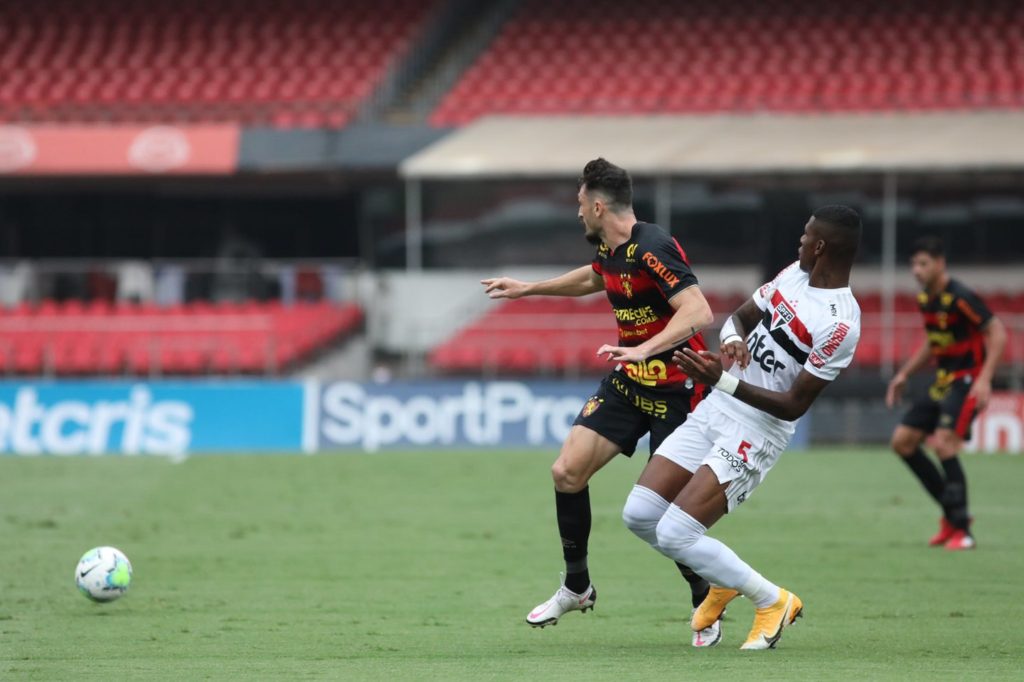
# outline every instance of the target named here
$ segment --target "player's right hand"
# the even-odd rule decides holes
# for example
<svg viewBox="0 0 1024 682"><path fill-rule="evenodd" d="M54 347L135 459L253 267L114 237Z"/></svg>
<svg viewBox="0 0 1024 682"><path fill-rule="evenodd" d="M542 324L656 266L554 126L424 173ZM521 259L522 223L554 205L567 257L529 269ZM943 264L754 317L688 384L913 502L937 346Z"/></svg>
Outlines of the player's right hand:
<svg viewBox="0 0 1024 682"><path fill-rule="evenodd" d="M723 358L728 358L739 364L740 369L745 369L749 364L751 357L748 347L744 341L734 341L728 344L721 344L720 351Z"/></svg>
<svg viewBox="0 0 1024 682"><path fill-rule="evenodd" d="M492 299L500 299L502 298L515 299L525 295L527 288L527 283L507 277L485 279L481 280L481 284L485 287L485 293Z"/></svg>
<svg viewBox="0 0 1024 682"><path fill-rule="evenodd" d="M902 374L896 374L888 384L886 395L886 407L891 408L900 402L904 388L907 382L907 377Z"/></svg>

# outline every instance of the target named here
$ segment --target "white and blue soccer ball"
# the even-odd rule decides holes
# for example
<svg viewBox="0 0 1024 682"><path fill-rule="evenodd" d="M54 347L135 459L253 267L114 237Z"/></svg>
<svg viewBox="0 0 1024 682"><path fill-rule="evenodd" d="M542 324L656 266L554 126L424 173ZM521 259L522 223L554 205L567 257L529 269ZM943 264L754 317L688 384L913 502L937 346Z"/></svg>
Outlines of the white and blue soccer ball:
<svg viewBox="0 0 1024 682"><path fill-rule="evenodd" d="M124 553L114 547L102 546L87 551L79 561L75 571L75 583L84 596L96 602L111 602L123 596L130 586L132 578L132 566Z"/></svg>

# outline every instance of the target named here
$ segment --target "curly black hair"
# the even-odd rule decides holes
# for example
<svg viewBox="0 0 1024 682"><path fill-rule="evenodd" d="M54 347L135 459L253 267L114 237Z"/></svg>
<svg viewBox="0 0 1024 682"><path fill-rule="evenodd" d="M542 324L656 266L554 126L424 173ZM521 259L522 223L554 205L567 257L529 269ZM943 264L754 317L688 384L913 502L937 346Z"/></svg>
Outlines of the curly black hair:
<svg viewBox="0 0 1024 682"><path fill-rule="evenodd" d="M596 191L604 195L608 201L610 207L616 211L632 207L632 179L626 170L613 164L602 158L597 158L587 163L578 182L579 187L585 186L588 192Z"/></svg>

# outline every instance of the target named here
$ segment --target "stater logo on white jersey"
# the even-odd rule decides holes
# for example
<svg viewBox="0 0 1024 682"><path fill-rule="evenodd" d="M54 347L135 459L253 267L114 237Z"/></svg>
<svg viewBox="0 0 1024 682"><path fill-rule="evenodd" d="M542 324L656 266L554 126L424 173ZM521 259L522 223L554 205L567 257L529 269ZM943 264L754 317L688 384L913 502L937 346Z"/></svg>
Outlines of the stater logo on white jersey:
<svg viewBox="0 0 1024 682"><path fill-rule="evenodd" d="M812 287L808 273L801 271L798 263L794 263L761 288L752 296L761 314L761 321L749 333L746 339L752 362L743 370L734 365L729 372L751 385L778 392L787 392L801 372L805 371L821 379L832 381L851 363L860 332L860 311L857 302L849 288L827 289ZM784 446L795 429L795 424L775 418L730 396L715 392L710 399L715 401L723 411L761 430L777 444Z"/></svg>

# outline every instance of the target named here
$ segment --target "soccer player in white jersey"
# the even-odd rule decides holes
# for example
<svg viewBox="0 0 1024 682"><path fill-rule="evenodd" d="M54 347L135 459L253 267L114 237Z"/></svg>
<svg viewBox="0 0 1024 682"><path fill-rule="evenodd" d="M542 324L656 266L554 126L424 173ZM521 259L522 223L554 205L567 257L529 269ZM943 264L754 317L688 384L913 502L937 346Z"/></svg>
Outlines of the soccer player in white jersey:
<svg viewBox="0 0 1024 682"><path fill-rule="evenodd" d="M851 362L860 332L860 310L848 284L862 229L859 214L846 206L826 206L814 212L800 240L799 259L762 287L730 317L721 331L721 355L734 361L726 373L717 354L686 349L673 355L683 372L716 388L660 446L631 492L623 511L624 522L633 532L663 554L685 564L712 583L711 591L692 616L691 629L698 632L717 619L730 601L741 594L750 598L756 609L753 626L741 649L773 649L785 628L801 614L803 604L796 595L768 581L721 542L706 535L707 530L725 514L734 511L763 480L793 436L796 423L823 389Z"/></svg>

